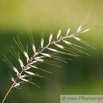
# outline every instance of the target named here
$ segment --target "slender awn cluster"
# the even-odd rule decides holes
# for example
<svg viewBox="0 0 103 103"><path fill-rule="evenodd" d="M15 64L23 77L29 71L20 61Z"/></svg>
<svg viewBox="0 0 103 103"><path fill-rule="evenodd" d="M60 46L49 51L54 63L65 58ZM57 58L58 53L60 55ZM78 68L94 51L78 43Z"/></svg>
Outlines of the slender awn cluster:
<svg viewBox="0 0 103 103"><path fill-rule="evenodd" d="M9 67L11 67L16 74L17 76L16 80L11 74L11 78L10 78L13 83L3 100L2 103L4 102L7 96L11 90L12 88L16 88L20 87L21 84L24 83L28 82L37 86L38 87L39 87L38 85L30 81L28 78L32 76L36 76L44 78L47 78L36 73L30 71L31 68L39 69L39 70L49 73L53 73L49 71L47 71L45 70L37 67L36 64L39 62L48 63L51 64L51 63L47 61L45 62L45 57L51 58L63 61L63 59L58 59L58 57L48 53L44 52L45 49L46 51L46 49L52 52L54 52L62 54L74 56L78 56L79 55L75 52L84 53L88 55L87 53L77 48L82 48L82 47L77 45L70 42L69 39L72 38L89 46L95 49L91 44L86 41L83 40L78 37L78 34L81 34L89 31L91 29L82 30L82 28L83 27L79 26L76 32L76 33L69 35L70 29L70 28L68 29L66 34L65 36L61 35L61 30L59 30L55 39L53 41L53 34L50 34L49 38L48 43L45 47L44 44L44 40L42 37L41 42L40 46L41 44L41 46L39 51L37 51L34 43L33 36L30 29L29 31L28 29L28 32L30 40L32 47L33 53L34 53L32 57L30 58L28 54L28 51L25 50L19 38L20 37L17 37L17 41L15 38L13 38L19 48L22 52L26 58L26 60L27 64L25 66L24 64L20 57L19 51L18 54L15 49L12 46L12 50L10 50L10 51L15 58L16 58L19 63L21 68L21 72L19 72L19 70L10 62L8 58L4 55L4 59L3 59L5 63L7 63ZM71 49L60 44L61 41L68 45L72 47L72 49ZM55 49L50 47L51 45L55 45L58 48L62 50ZM49 79L48 77L47 79Z"/></svg>

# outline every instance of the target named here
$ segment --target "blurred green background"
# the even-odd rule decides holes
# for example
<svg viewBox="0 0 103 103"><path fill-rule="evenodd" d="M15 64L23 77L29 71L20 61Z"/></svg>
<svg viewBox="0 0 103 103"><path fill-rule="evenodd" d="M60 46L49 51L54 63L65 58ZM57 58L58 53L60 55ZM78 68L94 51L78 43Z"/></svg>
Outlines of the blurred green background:
<svg viewBox="0 0 103 103"><path fill-rule="evenodd" d="M84 47L86 52L92 55L88 56L84 54L77 58L69 56L63 56L72 59L67 61L68 63L67 64L59 62L59 65L63 66L61 68L49 65L41 64L41 67L48 70L52 71L54 73L53 75L45 73L38 71L37 72L47 77L51 78L51 80L41 79L43 78L32 77L32 81L39 85L41 87L40 89L28 83L24 85L25 88L20 90L16 89L12 89L5 102L6 103L59 103L60 97L60 95L64 94L65 95L103 95L103 26L99 26L103 24L103 0L0 0L0 101L3 101L2 100L12 83L8 78L9 78L9 71L13 73L12 71L2 60L3 56L1 55L4 54L9 58L12 63L18 67L18 64L14 57L13 57L9 51L10 48L11 50L11 45L18 51L19 49L15 43L14 42L12 38L13 37L19 36L25 48L27 43L29 46L29 54L31 55L32 51L30 45L30 43L28 37L27 27L30 25L31 27L35 42L37 48L39 46L41 37L44 35L45 41L48 41L48 36L49 38L50 33L54 33L54 38L59 29L63 30L62 31L63 36L64 35L66 34L66 30L70 27L71 28L71 32L69 33L75 33L75 32L79 25L83 24L84 29L89 28L94 28L88 32L83 35L79 36L83 39L96 45L97 50L95 50L74 40L70 41L74 43ZM90 16L85 21L85 17L86 19L88 12ZM20 54L23 60L24 58L21 52L20 53Z"/></svg>

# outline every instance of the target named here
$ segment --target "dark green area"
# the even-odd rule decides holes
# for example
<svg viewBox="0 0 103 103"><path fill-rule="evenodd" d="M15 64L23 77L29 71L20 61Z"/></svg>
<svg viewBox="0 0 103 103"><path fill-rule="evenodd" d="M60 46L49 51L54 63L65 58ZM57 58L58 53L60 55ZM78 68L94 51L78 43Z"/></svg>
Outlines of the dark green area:
<svg viewBox="0 0 103 103"><path fill-rule="evenodd" d="M24 88L19 90L14 88L12 89L5 102L6 103L59 103L60 97L61 94L68 95L103 95L103 26L99 26L103 23L103 5L102 7L103 1L101 0L86 0L88 1L80 0L44 0L40 1L34 0L25 1L17 0L11 0L9 1L5 0L0 1L0 102L1 102L12 83L9 79L9 70L15 77L15 73L2 61L4 53L14 65L19 69L19 64L9 51L11 49L11 45L18 51L19 49L14 41L12 37L17 37L18 35L26 50L26 46L28 43L29 51L29 55L32 56L33 54L28 36L28 33L25 27L31 25L32 32L34 37L34 40L36 47L39 47L41 38L44 34L45 42L45 46L48 42L48 38L51 32L54 39L59 29L63 30L62 31L62 35L66 35L66 30L70 27L71 29L70 34L75 33L79 25L83 24L83 29L91 28L91 30L83 35L78 36L81 38L96 45L97 51L75 40L71 40L69 41L85 48L86 49L81 49L92 56L90 56L79 53L80 57L76 57L54 54L62 57L67 58L73 60L66 60L68 63L59 62L55 61L56 63L62 67L59 67L52 65L41 64L38 66L54 73L50 74L39 71L33 70L33 71L51 79L51 80L35 77L32 78L32 81L39 85L41 87L40 89L35 86L28 83L24 84ZM20 55L25 64L26 63L25 58L20 51ZM86 18L87 14L90 10L90 16ZM58 16L58 21L57 19Z"/></svg>
<svg viewBox="0 0 103 103"><path fill-rule="evenodd" d="M28 103L28 102L33 103L34 101L38 103L38 101L44 103L51 101L50 103L57 101L59 102L59 96L62 94L74 95L77 94L88 94L86 95L93 94L91 95L95 94L95 95L103 93L101 89L102 89L103 83L103 62L102 64L103 58L100 52L101 51L95 50L82 44L78 42L75 43L84 46L84 48L87 48L87 50L83 50L87 52L92 55L90 56L88 56L84 54L82 55L81 53L81 57L74 57L70 56L60 55L58 56L62 56L62 57L71 59L73 60L67 60L68 63L64 63L60 62L56 64L63 66L62 67L58 67L49 65L42 64L41 63L39 67L53 72L53 76L52 74L45 73L38 70L37 72L42 75L46 77L51 78L51 80L47 80L42 78L34 77L33 76L32 81L39 85L41 87L40 89L36 87L33 85L27 83L22 86L26 87L20 90L16 89L12 89L12 90L7 98L6 102L4 103L8 103L8 101L18 103L18 102L21 103L23 102ZM1 72L0 79L0 89L1 93L0 96L2 101L3 97L9 88L12 82L8 79L9 77L9 70L15 77L15 73L12 72L12 71L2 60L3 57L2 54L3 53L8 57L15 66L19 68L18 64L16 60L11 54L9 51L10 48L11 50L11 44L17 51L19 50L12 38L13 37L17 38L12 34L18 35L24 46L25 48L27 43L29 46L29 55L33 56L32 55L32 52L31 47L28 36L26 32L21 32L21 34L24 33L24 35L20 35L20 33L13 31L15 32L3 32L1 33L5 35L0 35L0 49L1 47L0 56L1 60L0 61L0 74ZM34 38L38 38L36 40L36 45L38 48L40 39L39 37L34 35ZM20 51L21 58L25 61L25 59ZM49 40L46 37L45 41ZM39 34L34 32L33 32L33 34ZM99 49L98 46L97 49Z"/></svg>

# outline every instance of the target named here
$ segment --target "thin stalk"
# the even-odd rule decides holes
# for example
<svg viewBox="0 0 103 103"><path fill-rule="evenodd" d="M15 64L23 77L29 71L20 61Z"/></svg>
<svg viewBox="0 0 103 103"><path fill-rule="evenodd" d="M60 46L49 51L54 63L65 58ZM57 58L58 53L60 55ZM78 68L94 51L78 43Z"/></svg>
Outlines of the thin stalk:
<svg viewBox="0 0 103 103"><path fill-rule="evenodd" d="M13 83L6 94L2 102L3 103L4 103L4 102L11 90L14 84L14 83ZM19 77L23 72L28 65L28 63L21 72L19 76L15 79L15 83L16 82Z"/></svg>
<svg viewBox="0 0 103 103"><path fill-rule="evenodd" d="M4 103L4 102L11 90L14 84L15 83L13 83L8 91L5 96L2 102L3 103Z"/></svg>

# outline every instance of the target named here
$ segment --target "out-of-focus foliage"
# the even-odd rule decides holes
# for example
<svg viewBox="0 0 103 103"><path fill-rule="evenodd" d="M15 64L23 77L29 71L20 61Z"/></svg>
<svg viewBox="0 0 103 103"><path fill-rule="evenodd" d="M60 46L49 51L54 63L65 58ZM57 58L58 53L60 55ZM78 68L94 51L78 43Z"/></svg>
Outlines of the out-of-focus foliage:
<svg viewBox="0 0 103 103"><path fill-rule="evenodd" d="M87 1L81 0L51 0L30 0L1 0L0 3L0 29L17 29L22 30L23 27L24 29L27 25L31 25L36 28L34 29L40 30L41 20L42 22L45 18L45 28L50 27L57 21L57 16L58 18L58 24L56 25L62 26L64 23L64 26L68 26L67 24L69 24L70 20L70 18L73 18L73 16L75 17L73 21L74 22L73 24L75 27L76 23L78 23L80 24L88 12L90 12L90 18L87 20L91 20L96 17L98 18L94 21L92 22L99 23L102 21L102 13L103 7L102 5L103 1L101 0L96 1L96 0ZM66 25L65 24L66 22Z"/></svg>
<svg viewBox="0 0 103 103"><path fill-rule="evenodd" d="M103 24L103 1L101 0L0 0L0 59L0 100L1 102L3 98L9 88L11 84L10 80L8 80L9 75L9 71L12 72L12 70L2 61L3 55L2 57L3 52L11 61L14 65L18 66L18 65L14 57L10 54L9 49L11 49L11 45L13 45L16 49L18 52L18 49L12 38L12 36L16 37L18 35L20 38L24 46L26 47L26 44L30 44L28 37L28 35L26 27L30 25L33 33L36 46L37 47L39 46L41 35L45 37L45 41L48 41L49 34L52 33L54 34L54 37L60 28L62 30L62 34L65 35L66 31L70 26L71 28L71 32L69 33L74 33L78 27L79 25L83 24L84 29L89 28L91 28L91 30L83 35L80 35L81 38L95 44L97 49L98 50L93 50L93 49L82 44L78 42L72 41L73 42L86 48L86 51L85 49L83 50L87 52L92 55L90 57L86 55L82 55L78 58L71 57L67 57L73 60L69 61L68 62L67 60L68 64L62 63L59 64L63 67L59 68L54 66L45 65L41 65L43 69L47 68L54 73L53 75L40 73L45 76L51 78L51 80L50 81L36 77L32 78L32 81L38 84L41 88L40 90L36 87L30 84L25 84L26 89L18 90L13 88L6 100L5 103L55 103L59 102L59 98L61 94L69 94L67 95L74 94L103 94L102 87L103 89L103 46L102 48L103 42L103 26L99 26ZM29 46L29 54L33 55L32 54L30 45ZM24 59L25 59L22 55L20 51L20 56ZM88 12L90 16L88 18Z"/></svg>

